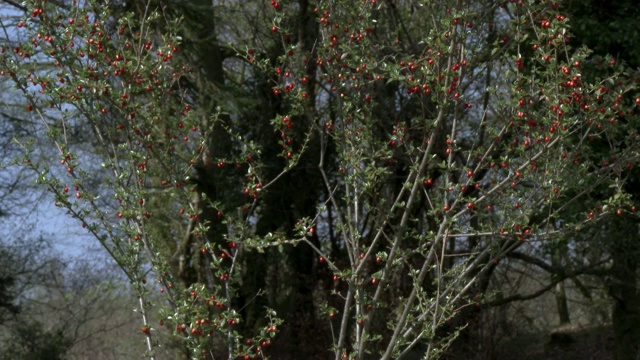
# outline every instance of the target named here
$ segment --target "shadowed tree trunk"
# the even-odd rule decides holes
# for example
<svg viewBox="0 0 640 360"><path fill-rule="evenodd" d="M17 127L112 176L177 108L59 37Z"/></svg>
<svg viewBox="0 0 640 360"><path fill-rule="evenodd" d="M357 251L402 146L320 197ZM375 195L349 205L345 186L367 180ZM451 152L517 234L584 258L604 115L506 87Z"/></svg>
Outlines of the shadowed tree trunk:
<svg viewBox="0 0 640 360"><path fill-rule="evenodd" d="M613 265L611 275L610 293L614 300L612 317L615 340L615 360L636 360L640 355L640 294L637 287L637 272L640 259L638 243L640 239L637 222L628 221L615 221L612 226L611 239L616 241L612 248Z"/></svg>

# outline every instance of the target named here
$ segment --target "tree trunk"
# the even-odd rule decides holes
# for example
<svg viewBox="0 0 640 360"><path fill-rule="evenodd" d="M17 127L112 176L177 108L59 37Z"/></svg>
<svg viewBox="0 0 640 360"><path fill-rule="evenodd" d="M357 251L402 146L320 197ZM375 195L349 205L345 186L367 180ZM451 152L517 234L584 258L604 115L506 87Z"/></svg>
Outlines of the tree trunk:
<svg viewBox="0 0 640 360"><path fill-rule="evenodd" d="M618 242L613 244L612 249L613 262L610 289L610 293L614 299L612 318L615 341L615 360L637 360L640 356L640 295L637 290L638 246L640 239L636 223L629 222L616 224L617 231L612 231L612 236L616 236Z"/></svg>
<svg viewBox="0 0 640 360"><path fill-rule="evenodd" d="M555 297L559 319L559 325L570 324L570 319L564 282L562 281L556 284ZM562 243L558 243L553 249L552 258L552 265L555 270L553 276L554 277L563 277L562 270L564 268L562 263L566 250L566 244Z"/></svg>

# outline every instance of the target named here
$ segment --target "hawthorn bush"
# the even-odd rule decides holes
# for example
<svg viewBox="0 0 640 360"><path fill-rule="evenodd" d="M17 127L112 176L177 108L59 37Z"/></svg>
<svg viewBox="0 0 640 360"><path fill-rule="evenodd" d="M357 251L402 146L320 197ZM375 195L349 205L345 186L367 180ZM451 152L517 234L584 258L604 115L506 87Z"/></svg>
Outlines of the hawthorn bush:
<svg viewBox="0 0 640 360"><path fill-rule="evenodd" d="M29 1L13 24L3 23L12 43L1 49L2 76L14 84L28 120L34 121L31 135L16 139L25 152L15 163L31 169L64 209L101 244L126 275L138 300L137 312L148 358L154 358L155 333L165 326L182 340L189 358L312 358L359 359L434 358L442 354L465 325L467 310L483 303L493 273L505 256L517 249L539 249L610 216L636 212L623 185L637 161L637 75L612 58L593 57L587 48L572 48L568 20L555 2L439 1L241 1L225 4L136 1L107 4L90 0L66 2ZM149 301L150 291L163 293L165 304ZM157 306L161 322L152 325L149 312ZM588 197L597 188L601 198Z"/></svg>

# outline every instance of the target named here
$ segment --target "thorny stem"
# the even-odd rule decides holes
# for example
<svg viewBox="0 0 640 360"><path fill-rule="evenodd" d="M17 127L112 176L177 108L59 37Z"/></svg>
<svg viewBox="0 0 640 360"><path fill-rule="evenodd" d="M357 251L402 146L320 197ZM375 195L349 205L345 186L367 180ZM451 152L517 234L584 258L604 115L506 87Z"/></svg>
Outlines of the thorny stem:
<svg viewBox="0 0 640 360"><path fill-rule="evenodd" d="M142 319L143 323L146 327L149 323L146 310L144 297L141 292L138 292L138 299L140 312ZM153 346L150 333L145 333L145 343L147 347L149 354L149 360L155 360L153 353ZM137 281L137 274L135 279Z"/></svg>
<svg viewBox="0 0 640 360"><path fill-rule="evenodd" d="M385 267L372 301L373 304L377 303L382 294L399 246L403 237L404 232L410 217L410 211L413 203L418 193L420 185L420 175L423 174L427 167L432 148L438 133L437 129L443 120L445 113L445 107L441 106L437 117L434 122L434 129L427 143L427 148L424 150L420 164L417 170L412 174L413 178L413 182L410 193L405 205L403 215L390 251L388 257ZM403 327L410 308L413 304L416 294L416 288L414 287L409 299L405 303L405 307L400 318L396 323L394 333L389 341L386 351L380 360L386 360L390 358L395 348L395 344L400 331ZM446 215L442 222L436 239L441 237L448 222ZM358 344L358 356L362 357L364 346L364 340ZM421 279L425 277L428 261L425 262L420 274ZM447 61L447 69L450 69L453 61L453 55L449 54ZM368 320L364 331L370 326L371 317ZM448 88L448 77L444 84L444 88ZM455 44L454 40L455 36L452 36L451 47Z"/></svg>

